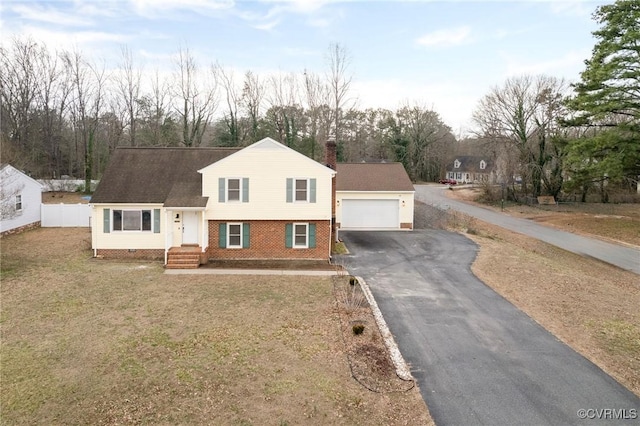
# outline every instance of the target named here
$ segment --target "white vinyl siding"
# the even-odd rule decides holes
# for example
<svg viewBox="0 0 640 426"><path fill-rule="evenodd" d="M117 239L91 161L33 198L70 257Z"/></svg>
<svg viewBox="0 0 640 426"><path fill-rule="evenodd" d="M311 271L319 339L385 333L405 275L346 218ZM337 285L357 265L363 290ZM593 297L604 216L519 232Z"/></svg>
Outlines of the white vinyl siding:
<svg viewBox="0 0 640 426"><path fill-rule="evenodd" d="M37 222L41 220L41 211L42 185L30 177L16 169L8 163L0 167L0 182L2 182L2 194L0 201L2 213L2 220L0 220L0 232L4 232L10 230Z"/></svg>
<svg viewBox="0 0 640 426"><path fill-rule="evenodd" d="M147 205L102 204L93 206L91 215L92 229L92 244L94 249L165 249L167 228L165 210L159 205ZM151 225L151 230L136 230L118 231L113 229L113 210L137 212L142 228L142 211L150 211ZM133 226L135 220L128 225Z"/></svg>
<svg viewBox="0 0 640 426"><path fill-rule="evenodd" d="M209 199L206 214L206 220L220 220L225 221L231 218L238 221L263 220L288 220L292 222L299 222L313 220L331 220L331 200L332 170L288 148L275 143L262 145L258 143L248 147L232 155L201 170L203 185L203 195ZM249 180L251 192L248 203L228 203L219 201L219 180L238 176L239 172ZM308 202L293 202L293 195L291 191L291 201L287 202L287 185L290 181L292 190L294 185L292 179L307 179ZM315 193L312 189L315 181Z"/></svg>

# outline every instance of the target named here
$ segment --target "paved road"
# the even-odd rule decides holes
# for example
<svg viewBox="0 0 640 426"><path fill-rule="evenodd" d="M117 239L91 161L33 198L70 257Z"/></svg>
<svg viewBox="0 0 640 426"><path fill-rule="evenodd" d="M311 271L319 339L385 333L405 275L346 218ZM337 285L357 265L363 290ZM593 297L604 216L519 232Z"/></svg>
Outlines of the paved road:
<svg viewBox="0 0 640 426"><path fill-rule="evenodd" d="M437 425L461 425L636 424L637 420L609 421L583 420L577 415L580 409L615 409L631 418L635 410L640 417L640 399L618 383L593 364L572 350L476 278L469 269L477 253L477 246L464 236L444 231L424 230L408 232L342 232L341 236L352 253L343 260L352 274L360 275L367 281L402 352L419 384L423 396Z"/></svg>
<svg viewBox="0 0 640 426"><path fill-rule="evenodd" d="M571 252L601 260L627 270L640 274L640 249L622 246L595 239L589 238L566 232L538 224L531 220L516 218L449 198L442 192L446 190L443 186L423 185L416 185L416 200L439 207L450 208L462 212L486 222L523 234L533 237Z"/></svg>

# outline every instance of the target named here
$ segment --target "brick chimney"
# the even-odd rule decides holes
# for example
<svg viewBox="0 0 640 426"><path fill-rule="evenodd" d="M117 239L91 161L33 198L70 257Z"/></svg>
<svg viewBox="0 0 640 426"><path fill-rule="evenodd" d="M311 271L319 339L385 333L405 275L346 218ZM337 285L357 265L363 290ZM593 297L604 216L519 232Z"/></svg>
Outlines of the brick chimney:
<svg viewBox="0 0 640 426"><path fill-rule="evenodd" d="M325 165L331 169L336 170L337 156L337 150L336 143L334 138L330 137L326 142L325 151Z"/></svg>
<svg viewBox="0 0 640 426"><path fill-rule="evenodd" d="M337 149L335 139L330 136L327 140L325 147L325 162L326 166L336 171L337 157ZM332 241L338 242L338 235L336 225L336 176L332 177L331 198L331 235Z"/></svg>

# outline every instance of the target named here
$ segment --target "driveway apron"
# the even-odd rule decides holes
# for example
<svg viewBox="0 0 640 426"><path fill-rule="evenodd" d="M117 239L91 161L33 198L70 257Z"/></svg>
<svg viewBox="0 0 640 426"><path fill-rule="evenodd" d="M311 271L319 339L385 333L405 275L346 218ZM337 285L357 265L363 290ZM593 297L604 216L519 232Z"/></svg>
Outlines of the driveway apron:
<svg viewBox="0 0 640 426"><path fill-rule="evenodd" d="M640 409L640 399L593 364L560 341L474 276L469 268L477 253L476 243L459 234L435 230L422 230L407 232L342 232L341 236L352 254L341 257L352 274L361 276L367 281L392 332L420 387L421 392L437 425L489 425L602 424L607 412L593 410L617 410L606 420L606 424L636 424Z"/></svg>

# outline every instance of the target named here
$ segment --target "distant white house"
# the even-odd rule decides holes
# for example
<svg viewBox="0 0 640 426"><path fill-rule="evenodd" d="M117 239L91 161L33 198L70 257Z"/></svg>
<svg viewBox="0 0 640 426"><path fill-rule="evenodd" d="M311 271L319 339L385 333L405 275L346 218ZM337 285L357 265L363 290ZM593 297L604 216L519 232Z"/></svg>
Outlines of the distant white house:
<svg viewBox="0 0 640 426"><path fill-rule="evenodd" d="M38 182L14 167L8 164L2 164L0 167L0 234L6 234L19 231L26 228L39 226L41 219L42 185Z"/></svg>

